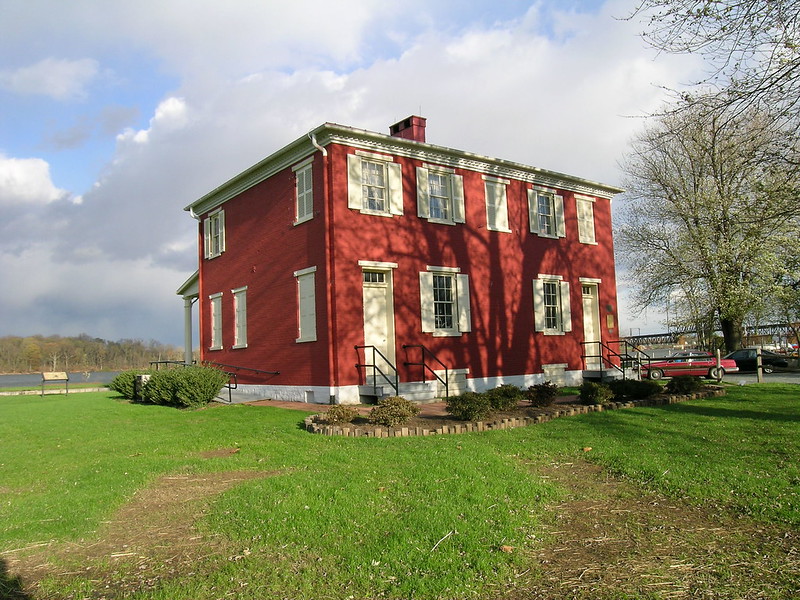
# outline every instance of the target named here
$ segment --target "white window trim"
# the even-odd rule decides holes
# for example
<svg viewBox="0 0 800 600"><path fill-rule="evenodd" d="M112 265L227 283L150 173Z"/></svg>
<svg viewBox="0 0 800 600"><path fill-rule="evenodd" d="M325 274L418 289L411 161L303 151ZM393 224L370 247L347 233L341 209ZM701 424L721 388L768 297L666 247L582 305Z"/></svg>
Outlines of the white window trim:
<svg viewBox="0 0 800 600"><path fill-rule="evenodd" d="M293 166L292 169L295 175L295 209L296 214L294 224L295 226L313 219L314 214L313 179L313 157L310 157L305 160ZM306 193L310 194L311 202L310 211L304 215L300 215L300 201L298 183L298 176L308 170L311 177L311 188Z"/></svg>
<svg viewBox="0 0 800 600"><path fill-rule="evenodd" d="M596 232L594 210L594 204L597 198L580 194L575 194L576 210L576 216L578 231L579 242L583 244L592 245L598 245L596 238ZM579 206L581 202L588 203L591 214L591 221L587 220L581 220L580 216L581 212ZM581 225L585 222L592 231L588 232Z"/></svg>
<svg viewBox="0 0 800 600"><path fill-rule="evenodd" d="M420 167L416 167L417 187L417 209L418 217L426 219L432 223L451 225L465 223L464 187L463 176L454 173L456 169L425 163ZM449 217L446 219L430 217L430 194L429 177L430 173L446 176L448 183L448 201Z"/></svg>
<svg viewBox="0 0 800 600"><path fill-rule="evenodd" d="M534 330L545 335L563 335L572 331L572 326L570 296L570 284L560 275L539 274L537 278L533 280L533 299L534 321ZM560 315L558 328L546 328L545 323L544 286L545 282L558 284L559 294L558 298Z"/></svg>
<svg viewBox="0 0 800 600"><path fill-rule="evenodd" d="M233 349L240 349L247 348L247 286L241 287L230 290L233 296L234 310L234 342ZM239 305L243 303L243 308Z"/></svg>
<svg viewBox="0 0 800 600"><path fill-rule="evenodd" d="M316 281L315 274L318 267L312 266L294 272L297 288L297 320L298 336L296 339L296 343L312 342L317 341L316 306ZM311 295L313 298L313 320L304 323L302 309L302 302L303 282L311 280Z"/></svg>
<svg viewBox="0 0 800 600"><path fill-rule="evenodd" d="M348 208L357 210L363 214L385 217L402 216L403 210L402 164L394 162L393 157L361 151L347 155L348 191ZM363 202L363 171L362 164L363 160L384 164L385 169L386 191L386 210L380 211L365 208Z"/></svg>
<svg viewBox="0 0 800 600"><path fill-rule="evenodd" d="M209 260L217 257L221 255L225 252L226 239L225 230L225 213L223 209L218 208L208 213L203 222L204 230L203 244L204 258ZM212 251L213 247L212 238L212 230L211 225L214 220L219 221L219 241L217 251Z"/></svg>
<svg viewBox="0 0 800 600"><path fill-rule="evenodd" d="M511 183L510 180L491 176L483 175L484 184L485 202L487 230L508 233L512 233L509 227L508 214L508 190L507 186ZM495 218L493 224L490 214L489 187L502 185L502 196L500 199L499 206L495 206Z"/></svg>
<svg viewBox="0 0 800 600"><path fill-rule="evenodd" d="M359 260L358 265L362 267L378 269L393 269L398 268L398 263L390 262L373 261L365 260Z"/></svg>
<svg viewBox="0 0 800 600"><path fill-rule="evenodd" d="M564 216L564 203L563 196L556 189L538 186L533 186L527 190L528 200L529 226L531 232L540 237L552 239L556 239L566 237L566 228ZM552 200L551 204L553 211L553 223L554 233L550 234L540 231L539 223L538 194L545 194L551 196Z"/></svg>
<svg viewBox="0 0 800 600"><path fill-rule="evenodd" d="M428 333L435 337L456 337L471 331L471 310L469 292L469 275L459 273L462 270L458 267L427 266L425 271L419 273L420 281L421 325L423 333ZM455 287L454 294L454 310L453 319L454 329L435 329L433 282L434 275L451 275Z"/></svg>
<svg viewBox="0 0 800 600"><path fill-rule="evenodd" d="M222 337L222 326L223 322L222 317L222 303L223 293L220 292L209 295L210 305L210 323L211 337L209 351L223 350ZM214 315L218 312L218 317Z"/></svg>

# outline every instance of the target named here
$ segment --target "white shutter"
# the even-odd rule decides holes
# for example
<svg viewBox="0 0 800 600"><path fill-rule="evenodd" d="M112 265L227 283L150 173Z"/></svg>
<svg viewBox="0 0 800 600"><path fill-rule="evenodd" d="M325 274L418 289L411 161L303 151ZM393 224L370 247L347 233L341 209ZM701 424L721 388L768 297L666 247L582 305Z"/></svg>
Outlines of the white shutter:
<svg viewBox="0 0 800 600"><path fill-rule="evenodd" d="M421 328L423 332L433 332L435 328L433 288L433 273L429 272L420 272L420 290L421 312Z"/></svg>
<svg viewBox="0 0 800 600"><path fill-rule="evenodd" d="M491 182L485 182L486 209L487 221L487 229L493 230L497 228L497 208L495 198L495 184Z"/></svg>
<svg viewBox="0 0 800 600"><path fill-rule="evenodd" d="M417 183L417 213L418 217L427 219L430 215L430 197L429 188L428 169L421 167L416 167Z"/></svg>
<svg viewBox="0 0 800 600"><path fill-rule="evenodd" d="M562 331L567 332L572 332L570 296L570 283L563 281L559 285L560 291L562 326Z"/></svg>
<svg viewBox="0 0 800 600"><path fill-rule="evenodd" d="M386 164L387 168L389 201L389 209L392 214L399 215L403 215L403 201L402 178L402 168L400 164L391 162Z"/></svg>
<svg viewBox="0 0 800 600"><path fill-rule="evenodd" d="M487 228L493 230L509 232L508 225L506 187L503 183L487 181L485 186L486 192L487 214Z"/></svg>
<svg viewBox="0 0 800 600"><path fill-rule="evenodd" d="M556 229L558 237L566 237L566 230L564 216L564 207L563 196L555 195L554 198L554 215L556 223Z"/></svg>
<svg viewBox="0 0 800 600"><path fill-rule="evenodd" d="M212 256L210 250L211 246L210 217L203 220L203 248L204 258L208 259Z"/></svg>
<svg viewBox="0 0 800 600"><path fill-rule="evenodd" d="M471 332L471 312L469 290L469 276L465 274L460 274L456 276L457 284L458 321L458 328L460 332Z"/></svg>
<svg viewBox="0 0 800 600"><path fill-rule="evenodd" d="M224 210L220 210L218 214L219 240L219 254L224 253L226 249L225 220L225 214Z"/></svg>
<svg viewBox="0 0 800 600"><path fill-rule="evenodd" d="M533 279L533 299L534 321L534 327L535 331L545 331L544 291L544 282L539 279Z"/></svg>
<svg viewBox="0 0 800 600"><path fill-rule="evenodd" d="M536 190L529 189L527 190L528 202L528 211L530 231L535 234L539 234L538 204L538 196Z"/></svg>
<svg viewBox="0 0 800 600"><path fill-rule="evenodd" d="M463 176L452 173L450 177L451 183L453 210L453 221L457 223L465 223L465 207L463 183Z"/></svg>
<svg viewBox="0 0 800 600"><path fill-rule="evenodd" d="M298 276L297 280L298 284L298 298L299 302L298 313L299 318L298 327L299 336L297 342L314 341L317 339L316 334L316 314L315 291L315 273L308 273Z"/></svg>
<svg viewBox="0 0 800 600"><path fill-rule="evenodd" d="M362 175L362 158L356 155L347 155L347 161L348 183L348 208L352 209L361 210L363 206Z"/></svg>

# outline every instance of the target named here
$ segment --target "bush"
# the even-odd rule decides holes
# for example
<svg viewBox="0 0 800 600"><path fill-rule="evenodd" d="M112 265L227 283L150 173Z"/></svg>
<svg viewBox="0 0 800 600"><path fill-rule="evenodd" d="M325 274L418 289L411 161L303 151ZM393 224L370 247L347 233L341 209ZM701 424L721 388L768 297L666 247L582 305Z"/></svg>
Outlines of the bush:
<svg viewBox="0 0 800 600"><path fill-rule="evenodd" d="M357 409L351 406L343 405L335 405L330 407L324 416L326 422L333 425L352 422L359 414Z"/></svg>
<svg viewBox="0 0 800 600"><path fill-rule="evenodd" d="M532 407L546 407L551 405L555 400L558 394L558 386L549 381L531 386L525 393L525 397Z"/></svg>
<svg viewBox="0 0 800 600"><path fill-rule="evenodd" d="M467 392L458 396L449 397L446 401L446 410L454 417L461 420L470 421L475 421L484 419L493 413L493 409L489 395L473 392Z"/></svg>
<svg viewBox="0 0 800 600"><path fill-rule="evenodd" d="M205 366L189 366L189 367L155 371L144 387L143 400L157 404L174 406L184 408L194 408L203 406L214 400L229 379L228 374L216 368Z"/></svg>
<svg viewBox="0 0 800 600"><path fill-rule="evenodd" d="M399 396L382 398L375 407L371 410L368 418L370 423L391 427L406 423L408 420L419 413L419 407L414 403Z"/></svg>
<svg viewBox="0 0 800 600"><path fill-rule="evenodd" d="M663 388L659 383L649 380L617 380L610 383L609 386L614 394L614 399L621 399L625 398L632 399L645 399L650 398L663 392Z"/></svg>
<svg viewBox="0 0 800 600"><path fill-rule="evenodd" d="M589 381L584 381L580 388L579 399L584 405L604 405L608 403L614 395L612 391L607 385L600 383L596 383Z"/></svg>
<svg viewBox="0 0 800 600"><path fill-rule="evenodd" d="M704 389L705 383L698 377L690 375L683 375L672 378L666 385L666 392L670 394L683 395L694 393Z"/></svg>
<svg viewBox="0 0 800 600"><path fill-rule="evenodd" d="M495 410L502 411L506 411L515 409L522 394L522 390L516 386L509 384L503 384L495 388L487 391L486 394L488 396L491 407Z"/></svg>
<svg viewBox="0 0 800 600"><path fill-rule="evenodd" d="M156 371L144 369L138 370L131 370L119 373L110 383L109 387L128 400L135 400L135 395L134 383L137 375L148 374L154 373Z"/></svg>

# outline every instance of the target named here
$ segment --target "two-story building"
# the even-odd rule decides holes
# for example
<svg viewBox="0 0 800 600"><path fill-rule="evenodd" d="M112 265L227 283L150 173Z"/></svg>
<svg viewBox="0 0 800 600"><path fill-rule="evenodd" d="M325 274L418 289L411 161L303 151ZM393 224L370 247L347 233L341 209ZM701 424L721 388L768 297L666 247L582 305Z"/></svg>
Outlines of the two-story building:
<svg viewBox="0 0 800 600"><path fill-rule="evenodd" d="M399 393L413 400L445 395L445 380L450 394L491 388L506 382L525 387L541 382L580 383L584 367L582 343L618 339L617 306L610 200L621 189L568 175L426 143L424 118L413 116L391 127L391 136L327 122L279 150L185 208L199 223L199 270L177 292L186 299L187 345L191 348L191 301L198 299L200 360L236 367L240 387L262 397L321 403L356 403L366 395Z"/></svg>

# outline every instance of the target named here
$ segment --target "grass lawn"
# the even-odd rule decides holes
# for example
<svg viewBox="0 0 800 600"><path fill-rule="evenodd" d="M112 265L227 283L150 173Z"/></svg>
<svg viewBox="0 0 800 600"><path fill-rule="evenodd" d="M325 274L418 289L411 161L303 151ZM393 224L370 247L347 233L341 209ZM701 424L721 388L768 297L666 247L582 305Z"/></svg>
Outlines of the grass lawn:
<svg viewBox="0 0 800 600"><path fill-rule="evenodd" d="M602 467L602 476L624 482L624 491L615 488L614 515L633 511L639 520L623 523L627 537L637 539L667 517L666 504L705 522L740 523L744 530L784 539L766 549L740 535L735 549L714 549L714 578L701 569L691 574L712 586L753 553L775 575L749 596L747 577L724 597L790 598L799 593L797 548L785 548L800 529L800 389L792 385L731 386L726 397L665 406L586 414L515 430L434 437L373 439L314 436L299 429L304 413L267 407L219 406L197 411L128 404L108 393L0 398L0 598L160 598L173 600L212 598L538 598L533 591L547 584L547 563L541 560L566 534L557 527L562 510L579 514L576 502L589 496L600 503L607 491L581 482L586 469L569 479L555 473L556 466ZM634 592L597 588L585 598L680 598L632 583ZM664 513L635 512L644 498L664 504ZM694 526L692 536L710 528Z"/></svg>

